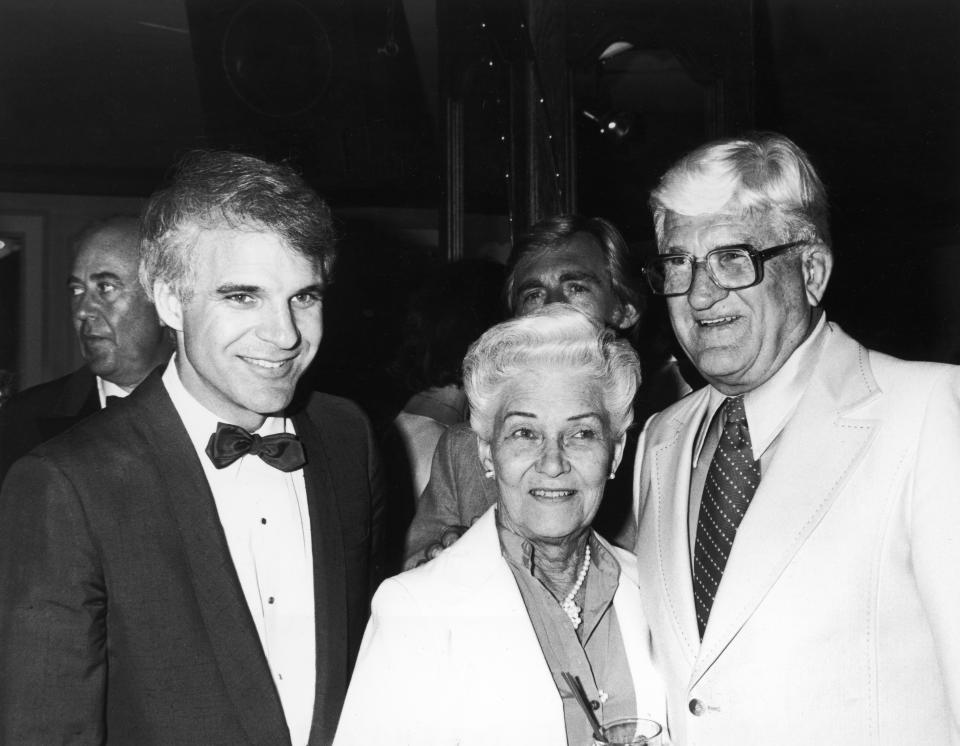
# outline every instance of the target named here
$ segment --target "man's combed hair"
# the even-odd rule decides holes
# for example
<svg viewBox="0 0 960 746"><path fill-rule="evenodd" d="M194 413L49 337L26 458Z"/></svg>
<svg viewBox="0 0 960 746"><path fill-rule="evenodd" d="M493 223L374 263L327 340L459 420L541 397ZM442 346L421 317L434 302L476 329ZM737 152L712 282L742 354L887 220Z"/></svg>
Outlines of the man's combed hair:
<svg viewBox="0 0 960 746"><path fill-rule="evenodd" d="M666 212L690 216L721 213L765 216L783 240L806 240L831 248L828 202L825 189L807 154L787 137L776 133L762 132L742 137L715 141L700 147L683 157L666 172L650 199L658 241L663 240Z"/></svg>
<svg viewBox="0 0 960 746"><path fill-rule="evenodd" d="M614 225L603 218L590 218L573 214L548 217L540 221L518 240L512 251L508 265L508 274L504 289L505 298L508 311L512 315L517 313L516 278L519 273L546 253L564 246L578 234L585 234L595 241L603 253L614 293L621 304L630 304L640 313L643 309L643 299L637 291L633 280L629 245Z"/></svg>
<svg viewBox="0 0 960 746"><path fill-rule="evenodd" d="M464 387L471 407L471 426L482 437L489 440L492 436L500 395L505 384L526 373L547 370L590 376L600 384L604 393L603 399L613 433L618 437L629 427L633 419L632 401L640 382L640 366L636 354L627 341L617 338L613 332L598 326L579 310L564 304L551 304L529 315L506 321L491 328L471 346L464 361Z"/></svg>
<svg viewBox="0 0 960 746"><path fill-rule="evenodd" d="M227 151L194 151L179 162L170 184L152 195L141 214L140 280L151 299L155 281L167 282L182 300L189 300L194 264L192 253L200 230L221 228L274 233L292 250L308 258L326 283L330 278L336 253L336 236L329 207L298 174L286 165L269 163L254 157Z"/></svg>

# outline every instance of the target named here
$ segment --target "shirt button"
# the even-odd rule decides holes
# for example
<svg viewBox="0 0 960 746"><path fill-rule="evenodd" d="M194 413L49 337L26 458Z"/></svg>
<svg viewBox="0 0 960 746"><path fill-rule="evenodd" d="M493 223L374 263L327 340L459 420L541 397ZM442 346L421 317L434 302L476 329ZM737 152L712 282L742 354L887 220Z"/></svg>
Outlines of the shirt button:
<svg viewBox="0 0 960 746"><path fill-rule="evenodd" d="M600 706L600 705L599 701L595 700L591 700L590 704L591 708L595 711L599 710Z"/></svg>
<svg viewBox="0 0 960 746"><path fill-rule="evenodd" d="M274 604L275 598L272 596L271 595L268 599L268 604Z"/></svg>
<svg viewBox="0 0 960 746"><path fill-rule="evenodd" d="M695 698L690 700L689 705L689 709L692 714L696 716L701 716L705 713L706 708L702 701Z"/></svg>

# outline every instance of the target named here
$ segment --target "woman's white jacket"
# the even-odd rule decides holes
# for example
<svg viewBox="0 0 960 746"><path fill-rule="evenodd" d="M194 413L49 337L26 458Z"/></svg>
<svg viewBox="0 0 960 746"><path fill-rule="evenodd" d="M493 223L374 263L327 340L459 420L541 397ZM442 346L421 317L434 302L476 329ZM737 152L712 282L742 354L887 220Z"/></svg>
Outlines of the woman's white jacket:
<svg viewBox="0 0 960 746"><path fill-rule="evenodd" d="M536 743L564 745L566 741L562 703L512 573L502 556L492 507L457 543L428 564L385 581L374 597L371 619L367 627L334 742L336 746L382 743L423 745ZM638 714L665 722L665 689L651 662L649 628L641 606L634 555L605 543L621 564L621 578L614 602L635 687Z"/></svg>

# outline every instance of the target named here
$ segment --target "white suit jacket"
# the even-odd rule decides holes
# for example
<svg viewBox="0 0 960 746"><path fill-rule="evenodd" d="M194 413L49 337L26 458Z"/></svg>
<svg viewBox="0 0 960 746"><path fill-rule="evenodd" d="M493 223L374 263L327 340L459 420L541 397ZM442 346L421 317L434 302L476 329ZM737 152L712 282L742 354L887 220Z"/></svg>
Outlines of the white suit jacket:
<svg viewBox="0 0 960 746"><path fill-rule="evenodd" d="M503 558L491 507L459 541L430 563L385 581L374 597L372 616L367 628L335 738L336 746L366 745L378 743L427 745L532 743L562 746L566 741L562 703L511 571ZM665 722L665 695L660 677L651 666L649 629L641 608L633 555L604 543L622 565L620 583L614 602L635 687L638 714Z"/></svg>
<svg viewBox="0 0 960 746"><path fill-rule="evenodd" d="M809 386L780 437L776 451L737 534L701 644L698 639L692 592L687 508L694 440L708 403L707 388L690 395L649 420L639 451L635 477L641 514L638 539L640 586L652 631L655 658L666 680L674 742L688 746L798 745L819 742L858 746L912 743L945 746L960 743L960 367L904 362L866 349L829 323L828 337Z"/></svg>

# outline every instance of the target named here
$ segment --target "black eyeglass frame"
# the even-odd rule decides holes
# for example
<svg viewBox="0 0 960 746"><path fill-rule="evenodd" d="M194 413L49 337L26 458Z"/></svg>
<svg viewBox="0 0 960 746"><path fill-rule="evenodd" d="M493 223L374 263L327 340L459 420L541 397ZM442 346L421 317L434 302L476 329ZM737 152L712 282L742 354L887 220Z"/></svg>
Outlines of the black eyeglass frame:
<svg viewBox="0 0 960 746"><path fill-rule="evenodd" d="M764 263L768 260L786 252L793 248L806 244L807 240L799 240L758 250L747 244L736 244L718 247L710 251L701 259L694 259L691 254L683 253L660 254L649 261L642 271L652 292L656 295L663 297L676 297L688 295L694 283L694 271L692 270L688 287L682 292L665 293L657 291L653 284L650 267L655 261L674 258L687 258L691 260L694 270L699 264L705 266L709 277L716 286L725 290L742 290L759 284L763 281L764 273ZM753 265L755 278L750 284L728 287L719 282L711 270L709 262L709 257L717 253L734 250L745 250Z"/></svg>

